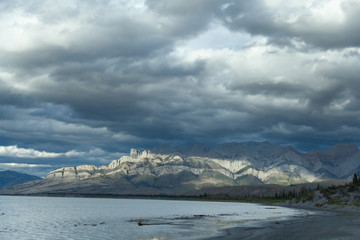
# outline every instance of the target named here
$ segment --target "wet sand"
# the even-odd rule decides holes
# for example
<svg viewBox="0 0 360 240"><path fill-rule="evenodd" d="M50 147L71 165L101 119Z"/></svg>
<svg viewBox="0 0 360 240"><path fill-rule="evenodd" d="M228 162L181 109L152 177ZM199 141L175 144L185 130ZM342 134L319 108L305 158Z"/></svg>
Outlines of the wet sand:
<svg viewBox="0 0 360 240"><path fill-rule="evenodd" d="M359 210L346 211L342 210L326 210L328 209L321 210L305 209L315 212L311 215L295 217L289 220L277 221L268 221L260 225L251 227L247 226L241 227L237 227L223 230L223 235L209 239L221 239L225 240L242 239L269 239L273 240L302 239L307 240L312 239L316 240L321 239L360 239L360 214Z"/></svg>

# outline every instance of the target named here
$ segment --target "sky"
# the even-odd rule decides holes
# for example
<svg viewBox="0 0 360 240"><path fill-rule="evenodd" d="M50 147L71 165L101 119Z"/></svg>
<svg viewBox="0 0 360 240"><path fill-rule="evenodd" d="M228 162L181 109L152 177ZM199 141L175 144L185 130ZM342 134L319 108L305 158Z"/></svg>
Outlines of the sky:
<svg viewBox="0 0 360 240"><path fill-rule="evenodd" d="M0 170L13 170L43 176L49 171L58 167L85 164L103 165L128 153L131 148L148 148L166 144L181 146L202 143L211 146L221 143L239 141L269 141L275 144L292 146L301 151L327 148L337 143L360 143L360 0L198 0L194 1L172 0L64 0L60 1L40 0L2 0L0 7Z"/></svg>

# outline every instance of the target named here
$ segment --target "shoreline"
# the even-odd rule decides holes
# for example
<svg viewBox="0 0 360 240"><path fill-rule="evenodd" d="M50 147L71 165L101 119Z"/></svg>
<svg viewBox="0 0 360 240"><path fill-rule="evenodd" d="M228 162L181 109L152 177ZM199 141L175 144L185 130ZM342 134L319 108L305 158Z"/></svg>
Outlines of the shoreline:
<svg viewBox="0 0 360 240"><path fill-rule="evenodd" d="M277 205L284 202L285 200L280 199L280 200L269 197L270 198L230 198L232 197L226 198L206 198L197 196L171 195L128 195L106 194L77 194L73 193L69 194L65 193L56 193L34 194L8 194L0 193L0 197L3 196L29 197L46 197L53 198L51 197L68 198L91 198L98 199L96 198L105 199L131 199L164 200L192 201L213 202L219 202L250 203L267 205L280 206L282 205Z"/></svg>
<svg viewBox="0 0 360 240"><path fill-rule="evenodd" d="M138 196L137 198L133 196L128 196L124 199L141 199L195 201L230 202L247 203L258 204L271 207L282 207L306 211L310 214L293 216L283 219L275 219L261 220L253 224L240 225L228 228L218 230L218 234L211 236L199 238L208 240L219 239L227 240L240 239L272 239L276 240L289 239L359 239L360 233L360 213L359 208L355 208L351 209L347 208L337 209L322 208L292 204L280 203L271 203L264 201L246 201L218 199L199 199L171 197L171 198L158 196L154 198L154 196L146 198ZM29 197L60 197L60 196L49 195L45 196L23 195L19 195ZM79 196L63 196L62 197L74 198ZM84 198L95 198L88 196ZM10 195L0 195L3 196L12 196ZM118 195L116 198L119 199Z"/></svg>
<svg viewBox="0 0 360 240"><path fill-rule="evenodd" d="M271 206L287 207L289 208L309 211L312 213L304 216L295 216L280 220L266 220L252 226L238 226L220 230L220 234L206 239L211 240L219 239L224 240L247 239L272 239L277 240L298 239L302 239L306 240L311 239L348 239L360 239L360 213L357 208L352 211L347 209L328 209L308 207L276 205L268 205Z"/></svg>

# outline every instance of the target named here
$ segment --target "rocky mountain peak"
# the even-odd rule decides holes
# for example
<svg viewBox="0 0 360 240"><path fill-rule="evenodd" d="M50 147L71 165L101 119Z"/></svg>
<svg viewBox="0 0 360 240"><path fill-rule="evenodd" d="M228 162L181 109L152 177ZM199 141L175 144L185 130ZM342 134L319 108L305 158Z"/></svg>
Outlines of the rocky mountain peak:
<svg viewBox="0 0 360 240"><path fill-rule="evenodd" d="M359 151L358 146L355 144L339 144L334 146L333 146L327 150L327 152L332 154L339 155L344 155L353 154Z"/></svg>
<svg viewBox="0 0 360 240"><path fill-rule="evenodd" d="M328 150L314 150L307 153L308 157L314 157L319 159L322 161L326 161L332 164L336 165L342 162L348 161L350 159L357 160L360 156L360 152L358 146L355 144L339 144L329 148Z"/></svg>
<svg viewBox="0 0 360 240"><path fill-rule="evenodd" d="M51 191L64 191L72 187L78 192L79 186L86 186L82 189L87 193L94 183L99 184L100 191L112 194L114 190L122 193L139 194L138 189L150 189L159 193L169 191L173 194L190 190L214 186L235 186L253 184L279 184L283 185L319 181L328 179L347 178L351 177L356 171L360 170L360 152L356 144L343 144L337 145L327 150L307 153L300 153L291 147L274 145L268 142L248 142L238 143L234 142L221 144L214 147L208 147L202 144L197 144L176 149L170 146L159 147L149 150L130 149L130 154L98 168L93 165L84 165L73 167L64 167L50 172L48 176L41 180L41 184L36 185L30 191L44 192L44 187ZM117 185L113 188L103 188L109 181Z"/></svg>
<svg viewBox="0 0 360 240"><path fill-rule="evenodd" d="M140 159L147 158L153 156L153 155L150 150L139 150L132 148L130 151L130 158L135 159Z"/></svg>

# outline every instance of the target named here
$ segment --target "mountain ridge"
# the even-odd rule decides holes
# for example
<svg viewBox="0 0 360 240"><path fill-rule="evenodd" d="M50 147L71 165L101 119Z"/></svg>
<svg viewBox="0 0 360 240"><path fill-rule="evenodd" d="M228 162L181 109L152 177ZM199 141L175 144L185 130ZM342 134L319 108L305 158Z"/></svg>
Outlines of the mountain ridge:
<svg viewBox="0 0 360 240"><path fill-rule="evenodd" d="M26 174L8 170L5 171L0 171L0 189L4 187L9 186L20 184L30 181L42 179L40 177L32 175Z"/></svg>
<svg viewBox="0 0 360 240"><path fill-rule="evenodd" d="M236 186L254 184L275 184L286 185L313 182L334 179L342 179L351 177L354 172L359 170L360 151L355 144L343 144L334 146L327 150L310 151L309 153L302 153L289 146L279 146L266 142L249 142L239 143L233 142L210 147L201 144L175 149L170 146L141 150L131 149L129 154L100 167L92 165L83 165L71 167L65 167L53 170L42 180L34 185L12 191L22 193L28 192L65 191L96 191L109 193L110 189L119 193L135 193L139 191L170 194L180 194L188 191L211 187ZM89 185L97 183L101 185L101 189ZM112 182L118 182L118 188L111 186Z"/></svg>

